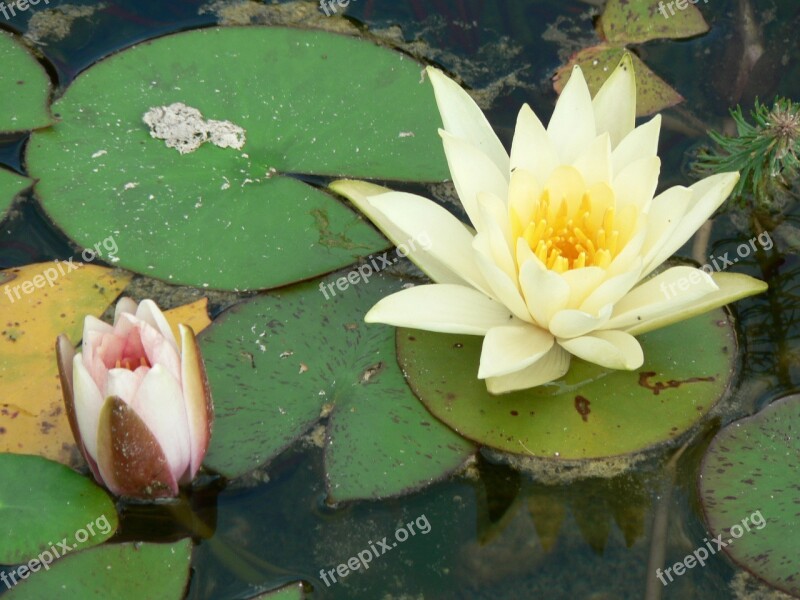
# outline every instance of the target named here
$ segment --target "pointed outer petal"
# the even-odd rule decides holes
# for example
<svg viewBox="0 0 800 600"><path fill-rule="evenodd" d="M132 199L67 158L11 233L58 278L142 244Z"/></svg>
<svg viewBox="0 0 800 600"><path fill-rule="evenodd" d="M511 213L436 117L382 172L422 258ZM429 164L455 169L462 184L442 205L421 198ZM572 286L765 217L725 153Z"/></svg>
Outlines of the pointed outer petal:
<svg viewBox="0 0 800 600"><path fill-rule="evenodd" d="M586 312L574 309L568 309L555 313L549 322L549 329L552 334L560 339L571 339L583 336L597 329L607 322L612 313L613 307L610 305L606 305L599 310L597 315L590 314Z"/></svg>
<svg viewBox="0 0 800 600"><path fill-rule="evenodd" d="M558 273L542 268L540 262L528 261L521 266L519 279L528 310L536 323L543 328L549 329L550 320L554 314L566 308L570 297L570 290L569 285Z"/></svg>
<svg viewBox="0 0 800 600"><path fill-rule="evenodd" d="M439 70L428 66L427 72L433 86L436 100L445 130L454 136L464 139L477 148L491 160L500 172L506 173L510 171L508 154L483 113L469 94L455 82Z"/></svg>
<svg viewBox="0 0 800 600"><path fill-rule="evenodd" d="M593 105L597 133L609 132L611 138L611 142L615 148L635 127L636 107L636 84L633 64L630 55L626 53L610 76L604 83L593 99Z"/></svg>
<svg viewBox="0 0 800 600"><path fill-rule="evenodd" d="M700 269L687 266L679 266L670 268L640 284L615 305L612 317L601 329L611 329L630 330L643 323L683 309L697 303L705 296L718 290L716 283L709 275ZM686 289L679 289L681 285Z"/></svg>
<svg viewBox="0 0 800 600"><path fill-rule="evenodd" d="M613 180L613 172L611 158L611 143L609 133L602 133L585 149L572 165L580 172L585 182L586 187L590 187L595 184L600 183L610 184Z"/></svg>
<svg viewBox="0 0 800 600"><path fill-rule="evenodd" d="M681 218L671 237L663 244L644 267L643 276L645 276L657 267L678 250L702 225L727 198L735 186L739 178L739 173L723 173L708 177L694 184L689 188L692 192L692 198L689 204L689 209Z"/></svg>
<svg viewBox="0 0 800 600"><path fill-rule="evenodd" d="M614 173L620 173L626 166L639 159L657 156L661 122L661 115L656 115L652 119L636 128L621 141L612 151L612 162Z"/></svg>
<svg viewBox="0 0 800 600"><path fill-rule="evenodd" d="M151 299L145 299L139 305L135 317L149 324L162 334L165 339L169 341L176 351L178 351L178 345L169 323L157 305Z"/></svg>
<svg viewBox="0 0 800 600"><path fill-rule="evenodd" d="M580 306L580 310L590 314L597 315L606 307L615 305L621 299L630 292L634 285L639 281L642 264L641 258L637 257L634 263L633 268L628 271L612 277L606 280L593 291L589 295L586 299Z"/></svg>
<svg viewBox="0 0 800 600"><path fill-rule="evenodd" d="M168 462L159 444L147 426L131 407L122 400L112 396L107 399L103 407L99 422L99 434L100 460L98 464L103 482L115 495L142 498L174 497L179 493L178 483L170 470Z"/></svg>
<svg viewBox="0 0 800 600"><path fill-rule="evenodd" d="M539 181L546 181L552 172L560 163L557 150L548 136L545 128L528 104L524 104L518 115L512 145L510 162L512 173L523 168Z"/></svg>
<svg viewBox="0 0 800 600"><path fill-rule="evenodd" d="M172 474L176 480L180 479L189 468L190 458L190 450L189 431L186 410L182 390L177 380L161 365L154 365L144 378L131 405L150 431L160 446L165 456Z"/></svg>
<svg viewBox="0 0 800 600"><path fill-rule="evenodd" d="M567 307L578 309L581 305L591 293L595 289L608 277L606 270L599 267L583 267L583 268L571 270L562 273L561 277L566 281L570 288L570 295Z"/></svg>
<svg viewBox="0 0 800 600"><path fill-rule="evenodd" d="M401 238L398 243L408 247L408 257L425 271L429 263L435 268L443 264L462 281L488 294L488 285L474 262L472 249L473 235L459 220L444 208L427 199L411 194L399 192L391 192L386 194L372 198L370 202L384 217L392 222ZM413 248L409 241L428 238L427 248L415 242Z"/></svg>
<svg viewBox="0 0 800 600"><path fill-rule="evenodd" d="M75 417L81 440L87 453L92 460L97 461L97 429L98 421L103 402L103 396L84 365L79 352L74 357L72 362L73 376L73 392Z"/></svg>
<svg viewBox="0 0 800 600"><path fill-rule="evenodd" d="M485 335L491 328L510 324L512 316L506 307L470 287L447 284L430 284L417 286L397 292L380 300L365 316L365 323L383 323L399 327L406 327L444 333L459 333L473 335Z"/></svg>
<svg viewBox="0 0 800 600"><path fill-rule="evenodd" d="M201 465L210 441L214 416L213 402L204 364L192 327L180 324L179 328L181 337L182 357L182 382L185 401L191 448L190 466L186 478L187 483L194 477Z"/></svg>
<svg viewBox="0 0 800 600"><path fill-rule="evenodd" d="M570 362L570 355L558 345L554 344L551 349L536 362L520 371L497 377L490 377L486 379L487 390L492 394L499 394L531 388L551 382L560 378L568 371Z"/></svg>
<svg viewBox="0 0 800 600"><path fill-rule="evenodd" d="M170 374L178 381L181 381L181 364L180 354L174 346L157 331L146 323L140 322L137 325L142 344L144 348L147 358L151 366L159 365L167 369Z"/></svg>
<svg viewBox="0 0 800 600"><path fill-rule="evenodd" d="M133 371L122 368L116 368L108 370L108 375L106 388L104 392L104 397L115 396L130 404L132 403L143 380L150 369L146 367L141 367Z"/></svg>
<svg viewBox="0 0 800 600"><path fill-rule="evenodd" d="M115 310L114 323L116 324L121 314L126 313L133 315L135 315L138 308L138 304L132 299L128 297L124 297L119 299L116 305Z"/></svg>
<svg viewBox="0 0 800 600"><path fill-rule="evenodd" d="M637 219L636 232L631 240L630 239L620 253L615 257L607 268L605 278L608 279L617 276L635 269L639 271L639 280L644 276L641 273L644 262L640 263L642 248L646 239L648 232L645 215L639 214Z"/></svg>
<svg viewBox="0 0 800 600"><path fill-rule="evenodd" d="M652 201L649 212L646 216L647 222L647 235L642 250L644 265L648 265L652 263L662 246L671 240L677 227L680 223L682 217L686 212L692 197L692 191L682 186L675 186L661 193Z"/></svg>
<svg viewBox="0 0 800 600"><path fill-rule="evenodd" d="M480 240L476 237L474 256L477 264L484 276L491 290L491 296L506 307L519 319L526 322L532 323L533 319L522 297L516 280L509 277L503 270L487 257L479 246Z"/></svg>
<svg viewBox="0 0 800 600"><path fill-rule="evenodd" d="M749 296L764 292L768 288L767 283L743 274L727 273L717 273L712 276L719 289L677 310L657 316L639 322L625 330L632 335L639 335L698 315Z"/></svg>
<svg viewBox="0 0 800 600"><path fill-rule="evenodd" d="M597 331L585 336L564 340L558 338L557 342L570 353L589 362L608 368L614 369L633 370L639 368L643 363L644 358L642 349L638 341L631 335L621 331L613 330L609 331Z"/></svg>
<svg viewBox="0 0 800 600"><path fill-rule="evenodd" d="M590 92L580 67L576 65L573 69L572 73L556 104L555 109L547 127L547 133L549 138L558 152L559 164L572 164L597 136L594 113Z"/></svg>
<svg viewBox="0 0 800 600"><path fill-rule="evenodd" d="M404 232L373 206L372 199L383 194L396 193L388 188L365 182L352 180L336 180L329 185L330 189L349 200L388 238L396 245L409 241ZM425 266L421 265L412 255L408 257L433 280L438 283L466 284L464 280L458 276L447 266L443 263L437 262L429 252L425 259Z"/></svg>
<svg viewBox="0 0 800 600"><path fill-rule="evenodd" d="M647 212L653 199L658 184L661 162L658 157L648 157L633 162L627 166L615 177L613 185L618 213L627 206L632 204L638 207L640 211Z"/></svg>
<svg viewBox="0 0 800 600"><path fill-rule="evenodd" d="M452 179L460 200L472 225L478 228L480 220L477 202L479 192L487 192L506 199L508 195L508 174L499 170L488 157L474 146L461 138L456 137L443 130L439 131L442 140Z"/></svg>
<svg viewBox="0 0 800 600"><path fill-rule="evenodd" d="M516 372L529 366L541 359L552 347L555 341L552 335L541 328L523 323L508 326L492 328L486 334L482 347L478 378L497 377Z"/></svg>
<svg viewBox="0 0 800 600"><path fill-rule="evenodd" d="M481 210L486 224L483 232L478 232L472 242L474 248L483 253L486 257L497 265L514 281L517 277L517 266L513 255L510 249L509 237L501 224L496 222L489 208L483 206ZM486 194L481 195L485 200Z"/></svg>
<svg viewBox="0 0 800 600"><path fill-rule="evenodd" d="M480 192L477 197L481 224L481 227L475 229L479 232L499 231L505 240L507 250L511 247L511 241L510 223L507 203L507 199L501 199L495 195L487 192Z"/></svg>

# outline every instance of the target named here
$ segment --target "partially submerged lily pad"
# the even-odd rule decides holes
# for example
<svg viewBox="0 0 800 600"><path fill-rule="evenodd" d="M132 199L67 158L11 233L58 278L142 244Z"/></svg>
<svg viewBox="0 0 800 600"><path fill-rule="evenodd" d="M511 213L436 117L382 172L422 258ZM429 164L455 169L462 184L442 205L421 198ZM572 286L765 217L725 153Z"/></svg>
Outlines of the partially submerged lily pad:
<svg viewBox="0 0 800 600"><path fill-rule="evenodd" d="M497 396L488 393L484 382L476 378L482 341L478 336L441 334L400 328L397 333L398 360L413 390L434 415L466 438L502 452L567 461L580 461L638 453L679 438L701 420L726 393L735 370L737 348L733 326L723 308L640 336L646 363L634 372L609 370L573 357L569 372L553 384Z"/></svg>
<svg viewBox="0 0 800 600"><path fill-rule="evenodd" d="M699 479L699 491L711 535L720 535L727 544L724 550L735 562L778 589L800 598L800 564L798 560L798 540L800 536L800 395L793 395L774 402L755 415L732 423L718 433L711 442L702 463Z"/></svg>
<svg viewBox="0 0 800 600"><path fill-rule="evenodd" d="M394 331L390 326L364 324L363 315L378 299L401 288L401 282L385 274L348 284L341 273L321 281L295 286L249 300L226 311L199 338L215 403L216 417L214 433L205 464L227 476L236 477L266 463L325 418L326 428L316 433L324 445L329 495L335 501L400 495L440 479L457 469L473 451L473 447L432 417L411 393L395 360ZM343 288L322 288L344 280Z"/></svg>
<svg viewBox="0 0 800 600"><path fill-rule="evenodd" d="M3 271L13 279L4 282L0 299L2 322L0 330L0 451L39 455L67 464L73 459L74 441L64 409L55 358L54 345L57 336L63 332L72 340L80 340L85 315L100 316L130 281L130 274L98 266L62 261L28 265Z"/></svg>
<svg viewBox="0 0 800 600"><path fill-rule="evenodd" d="M685 7L676 7L674 2L661 2L618 0L608 0L599 22L601 32L609 42L622 45L640 43L656 39L680 39L706 33L709 27L698 8L694 4L698 1L684 0Z"/></svg>
<svg viewBox="0 0 800 600"><path fill-rule="evenodd" d="M106 493L89 479L60 464L35 456L0 453L0 480L4 481L0 489L0 564L16 564L27 563L46 550L50 551L54 548L62 554L67 546L70 551L87 548L100 544L113 535L117 528L118 520L114 503Z"/></svg>
<svg viewBox="0 0 800 600"><path fill-rule="evenodd" d="M51 84L48 76L44 69L32 55L10 33L0 30L0 86L0 132L19 132L44 127L50 124L52 120L48 107Z"/></svg>
<svg viewBox="0 0 800 600"><path fill-rule="evenodd" d="M138 600L145 598L152 600L179 600L183 598L188 581L192 547L191 540L185 539L173 544L131 543L108 545L69 555L52 565L49 570L36 573L12 589L7 595L8 600L40 600L44 598L79 598L83 600Z"/></svg>
<svg viewBox="0 0 800 600"><path fill-rule="evenodd" d="M0 221L4 220L8 211L18 194L33 184L32 180L2 168L0 168Z"/></svg>
<svg viewBox="0 0 800 600"><path fill-rule="evenodd" d="M53 128L33 135L26 154L29 170L39 181L35 190L46 212L77 244L85 246L113 232L119 246L119 266L173 283L232 290L272 288L338 269L387 245L384 239L362 218L328 194L303 182L302 176L343 176L424 181L447 179L448 172L437 130L441 123L430 85L420 77L423 66L404 56L363 40L325 32L278 28L209 28L163 37L111 56L82 73L53 107L61 119ZM206 120L229 121L247 133L243 150L205 145L186 155L152 137L142 117L153 108L169 106L177 102L198 110Z"/></svg>

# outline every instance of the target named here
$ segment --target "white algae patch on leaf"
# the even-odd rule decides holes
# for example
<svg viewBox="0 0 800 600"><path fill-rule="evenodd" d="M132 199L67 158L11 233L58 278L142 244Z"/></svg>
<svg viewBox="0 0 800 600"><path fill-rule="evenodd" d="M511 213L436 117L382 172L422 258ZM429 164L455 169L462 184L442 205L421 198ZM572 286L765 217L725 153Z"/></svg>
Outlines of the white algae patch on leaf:
<svg viewBox="0 0 800 600"><path fill-rule="evenodd" d="M168 147L175 148L182 154L193 152L203 144L208 141L217 146L223 148L231 147L241 150L246 140L246 133L244 129L228 121L205 120L199 110L179 102L171 105L151 108L143 115L143 120L150 128L150 133L153 138L163 139Z"/></svg>

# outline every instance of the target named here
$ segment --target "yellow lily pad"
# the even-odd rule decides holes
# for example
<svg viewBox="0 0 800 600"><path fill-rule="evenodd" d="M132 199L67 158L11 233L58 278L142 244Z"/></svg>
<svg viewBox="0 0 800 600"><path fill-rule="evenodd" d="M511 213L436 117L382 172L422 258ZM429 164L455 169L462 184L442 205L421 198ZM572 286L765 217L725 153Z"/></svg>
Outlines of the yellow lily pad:
<svg viewBox="0 0 800 600"><path fill-rule="evenodd" d="M569 79L573 68L576 64L580 65L593 97L612 72L627 51L624 47L601 44L580 51L573 55L567 64L559 68L553 78L554 89L560 94ZM646 66L636 55L629 53L632 59L636 77L637 95L637 117L653 114L683 101L683 97L667 83Z"/></svg>
<svg viewBox="0 0 800 600"><path fill-rule="evenodd" d="M132 277L126 272L94 265L82 265L56 261L23 266L4 271L0 291L0 425L0 452L38 455L70 465L74 442L64 409L55 358L54 346L57 335L64 332L72 341L81 338L84 317L89 314L100 316L127 285Z"/></svg>
<svg viewBox="0 0 800 600"><path fill-rule="evenodd" d="M198 334L211 324L207 309L209 300L205 297L197 301L168 310L164 312L165 317L169 323L177 341L181 339L178 325L183 324L191 327L196 335Z"/></svg>
<svg viewBox="0 0 800 600"><path fill-rule="evenodd" d="M600 29L605 38L612 43L627 44L639 43L657 39L678 39L690 37L708 32L709 27L699 9L694 5L697 0L658 1L654 0L609 0L600 19Z"/></svg>

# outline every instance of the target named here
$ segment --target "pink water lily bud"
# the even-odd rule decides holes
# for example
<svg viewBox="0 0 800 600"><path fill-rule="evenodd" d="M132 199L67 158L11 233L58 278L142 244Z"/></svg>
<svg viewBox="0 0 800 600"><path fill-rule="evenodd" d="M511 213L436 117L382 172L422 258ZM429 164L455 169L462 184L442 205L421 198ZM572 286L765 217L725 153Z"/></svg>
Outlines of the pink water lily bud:
<svg viewBox="0 0 800 600"><path fill-rule="evenodd" d="M163 313L151 299L138 304L127 297L117 303L113 327L90 315L85 318L81 352L76 353L66 335L59 336L56 343L56 354L66 408L73 435L96 480L116 495L143 498L172 497L178 495L179 485L191 482L201 465L209 444L213 419L213 405L202 358L192 328L179 325L181 340L180 348Z"/></svg>

